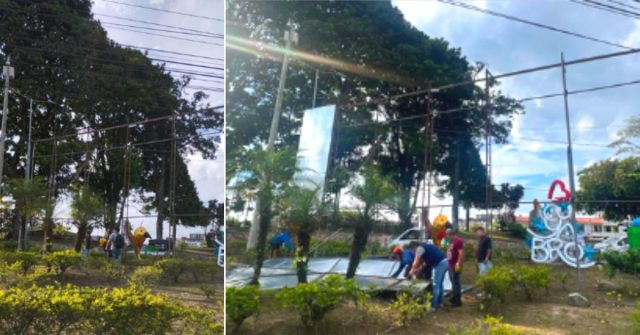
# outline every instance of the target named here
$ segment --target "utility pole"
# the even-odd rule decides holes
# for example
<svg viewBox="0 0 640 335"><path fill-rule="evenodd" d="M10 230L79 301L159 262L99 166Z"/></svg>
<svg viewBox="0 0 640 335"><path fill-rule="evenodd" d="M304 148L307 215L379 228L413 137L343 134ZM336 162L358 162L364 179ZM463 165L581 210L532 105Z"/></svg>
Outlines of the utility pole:
<svg viewBox="0 0 640 335"><path fill-rule="evenodd" d="M313 93L312 106L312 108L315 108L316 106L317 91L318 85L319 75L319 71L317 68L315 71L315 76Z"/></svg>
<svg viewBox="0 0 640 335"><path fill-rule="evenodd" d="M31 174L32 158L32 152L31 148L32 142L32 123L33 103L33 99L30 99L29 114L28 134L27 149L27 154L25 166L25 179L29 182L32 178ZM31 217L26 217L25 242L25 246L28 241L28 235L29 229L31 222Z"/></svg>
<svg viewBox="0 0 640 335"><path fill-rule="evenodd" d="M275 105L274 111L271 124L269 136L266 151L271 154L274 150L275 140L277 136L278 129L281 112L283 96L283 92L285 87L289 58L289 53L292 43L297 44L298 40L298 34L293 30L286 30L284 34L285 44L285 51L283 54L283 59ZM256 201L256 205L247 243L247 250L255 249L257 245L257 239L259 231L259 217L258 208L260 208L259 201Z"/></svg>
<svg viewBox="0 0 640 335"><path fill-rule="evenodd" d="M486 212L486 229L492 230L492 219L491 215L492 197L492 184L491 179L492 175L491 170L491 124L490 93L490 77L491 75L488 69L485 69L485 110L486 118L485 141L485 154L486 176L486 196L485 200Z"/></svg>
<svg viewBox="0 0 640 335"><path fill-rule="evenodd" d="M3 66L3 74L5 81L4 94L3 109L1 125L0 146L0 188L2 187L3 175L3 170L5 149L6 131L6 127L8 115L8 96L10 84L10 79L14 77L15 73L14 68L10 66L10 56L8 56L6 62L5 66Z"/></svg>
<svg viewBox="0 0 640 335"><path fill-rule="evenodd" d="M574 229L574 255L576 259L576 272L577 276L576 287L578 293L580 291L581 283L580 258L581 254L579 247L577 235L577 224L575 211L576 195L574 175L574 170L571 133L570 128L570 122L568 102L568 95L566 79L566 71L564 57L563 53L561 53L562 74L563 88L564 102L565 116L568 146L567 147L567 155L569 175L569 179L571 195L570 199L571 207L571 218Z"/></svg>
<svg viewBox="0 0 640 335"><path fill-rule="evenodd" d="M171 165L170 172L170 229L172 229L171 234L172 238L171 242L174 246L169 245L173 256L176 257L176 250L177 242L176 240L177 234L175 208L175 203L176 173L175 174L176 166L177 153L176 132L176 117L175 112L172 119L172 122L171 161L170 164Z"/></svg>

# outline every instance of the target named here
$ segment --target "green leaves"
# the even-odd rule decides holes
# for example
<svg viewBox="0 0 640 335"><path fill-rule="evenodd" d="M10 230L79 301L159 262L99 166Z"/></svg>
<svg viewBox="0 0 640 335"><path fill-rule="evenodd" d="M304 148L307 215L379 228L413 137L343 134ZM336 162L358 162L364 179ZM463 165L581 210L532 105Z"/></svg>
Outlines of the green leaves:
<svg viewBox="0 0 640 335"><path fill-rule="evenodd" d="M636 203L624 202L615 203L616 200L630 200L637 199L640 192L640 158L636 157L630 157L622 159L614 159L604 160L594 164L578 172L580 188L577 195L578 203L578 209L583 210L590 214L600 211L604 211L604 218L611 220L622 220L626 219L628 215L637 215L640 211L640 205ZM602 202L602 200L608 200L611 202Z"/></svg>
<svg viewBox="0 0 640 335"><path fill-rule="evenodd" d="M239 328L245 319L257 313L260 305L260 292L258 287L254 285L247 285L241 288L231 287L226 287L226 306L225 310L227 318L235 323L236 330Z"/></svg>
<svg viewBox="0 0 640 335"><path fill-rule="evenodd" d="M71 217L81 223L85 224L100 217L103 213L102 200L86 185L76 188L72 190L72 194L73 200L70 206L71 208Z"/></svg>

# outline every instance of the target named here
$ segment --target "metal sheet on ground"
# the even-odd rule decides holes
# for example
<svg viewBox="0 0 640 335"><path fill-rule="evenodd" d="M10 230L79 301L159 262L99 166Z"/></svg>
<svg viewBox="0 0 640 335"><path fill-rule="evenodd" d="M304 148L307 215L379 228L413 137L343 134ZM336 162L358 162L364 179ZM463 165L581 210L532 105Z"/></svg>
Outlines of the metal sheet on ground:
<svg viewBox="0 0 640 335"><path fill-rule="evenodd" d="M397 291L411 289L426 289L430 283L426 281L415 281L392 278L391 274L398 268L400 262L382 258L369 258L361 261L357 270L355 279L360 286L387 291ZM292 258L274 258L264 261L259 282L262 289L279 289L285 287L294 287L297 283L297 277ZM319 280L328 274L346 274L349 259L338 257L330 257L326 258L313 258L308 261L308 281L311 282ZM230 286L243 286L249 282L253 273L253 267L239 267L228 271L226 284ZM451 283L447 275L444 279L444 291L451 291Z"/></svg>

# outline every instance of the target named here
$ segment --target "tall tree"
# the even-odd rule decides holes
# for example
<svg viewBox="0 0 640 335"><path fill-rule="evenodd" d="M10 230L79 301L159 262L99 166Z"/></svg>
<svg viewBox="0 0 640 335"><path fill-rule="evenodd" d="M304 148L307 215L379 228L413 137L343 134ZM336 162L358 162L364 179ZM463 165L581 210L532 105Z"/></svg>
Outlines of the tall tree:
<svg viewBox="0 0 640 335"><path fill-rule="evenodd" d="M18 241L18 250L24 250L25 246L25 238L27 231L25 218L28 219L40 213L46 207L46 189L42 178L37 177L32 180L21 178L10 179L7 183L6 191L13 199L19 228Z"/></svg>
<svg viewBox="0 0 640 335"><path fill-rule="evenodd" d="M32 1L0 0L0 11L4 14L0 26L0 59L3 63L7 55L11 55L16 70L9 122L7 172L11 176L24 175L23 158L26 154L27 110L29 102L25 95L35 98L33 138L58 138L37 144L34 151L34 175L47 176L52 202L76 180L90 184L94 190L98 190L105 203L105 225L111 228L122 215L124 199L135 191L157 193L159 199L165 199L167 187L159 179L168 180L169 176L166 163L169 159L171 128L170 122L151 122L131 127L74 136L60 136L72 134L82 127L93 129L177 114L176 130L179 155L199 154L206 158L214 158L219 141L223 119L221 110L205 104L207 96L200 91L189 96L184 92L190 78L175 80L162 65L156 65L142 52L122 47L108 39L106 32L91 15L91 1L42 0ZM156 207L162 209L167 207L160 201L154 201ZM193 184L183 183L187 188ZM125 170L130 177L125 179Z"/></svg>
<svg viewBox="0 0 640 335"><path fill-rule="evenodd" d="M478 70L469 64L458 49L451 48L446 41L429 37L410 25L390 2L288 2L280 3L231 1L228 7L229 31L227 98L232 103L228 105L227 129L228 133L227 150L230 160L243 158L235 153L237 148L266 141L269 122L273 109L281 57L269 45L281 45L282 35L290 19L299 32L300 41L291 63L284 95L283 116L277 144L296 144L302 111L310 105L314 76L313 66L331 70L322 72L318 87L318 104L337 104L336 126L327 189L337 197L366 158L378 160L383 174L392 176L397 186L397 200L394 207L402 224L409 227L419 183L425 174L424 160L426 96L398 99L375 105L376 99L405 93L429 86L469 80ZM511 115L522 110L520 105L495 90L491 92L491 119L484 116L485 91L471 84L441 91L432 95L432 108L439 110L466 108L465 112L440 114L436 119L432 171L445 176L452 176L456 167L448 157L453 156L455 145L453 134L460 134L469 143L483 135L487 122L491 123L492 133L498 142L507 138ZM248 40L257 41L263 47L247 52ZM314 55L319 64L309 65L306 54Z"/></svg>
<svg viewBox="0 0 640 335"><path fill-rule="evenodd" d="M266 252L267 238L272 220L274 216L274 207L283 196L291 183L293 174L296 170L296 155L294 151L288 148L284 148L275 152L268 152L261 148L252 148L243 154L244 158L240 165L231 170L237 171L233 178L234 183L231 187L238 195L242 196L248 193L255 193L258 201L259 230L256 251L256 260L253 276L251 280L251 284L258 284L259 279Z"/></svg>
<svg viewBox="0 0 640 335"><path fill-rule="evenodd" d="M580 189L577 196L578 201L577 205L578 209L583 210L590 214L603 211L605 219L614 220L624 220L632 216L640 216L640 204L636 201L640 192L640 157L629 157L620 160L614 159L604 160L594 164L578 172Z"/></svg>
<svg viewBox="0 0 640 335"><path fill-rule="evenodd" d="M103 210L101 199L90 189L88 185L83 185L83 186L72 189L72 196L73 200L70 206L71 210L71 215L77 228L77 233L74 247L77 252L80 252L83 240L90 226L92 221L98 220L102 214Z"/></svg>
<svg viewBox="0 0 640 335"><path fill-rule="evenodd" d="M618 132L619 139L610 144L610 147L617 148L618 150L617 154L623 154L640 155L640 116L633 116L626 120L627 124L625 128Z"/></svg>
<svg viewBox="0 0 640 335"><path fill-rule="evenodd" d="M349 262L346 275L347 279L355 276L361 257L362 252L365 250L369 235L375 223L375 217L379 211L379 206L389 201L393 195L394 189L393 182L391 178L381 175L379 168L373 165L368 164L363 166L360 173L363 182L356 182L351 191L352 195L361 203L356 216L352 218L353 223L355 226L352 243Z"/></svg>

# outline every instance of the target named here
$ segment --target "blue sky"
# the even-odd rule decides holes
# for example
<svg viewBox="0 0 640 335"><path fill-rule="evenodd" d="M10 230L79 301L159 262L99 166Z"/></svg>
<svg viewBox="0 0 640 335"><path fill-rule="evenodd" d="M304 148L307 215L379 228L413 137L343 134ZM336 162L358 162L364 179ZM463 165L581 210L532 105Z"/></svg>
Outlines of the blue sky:
<svg viewBox="0 0 640 335"><path fill-rule="evenodd" d="M157 29L172 29L105 17L98 14L113 15L133 19L221 34L224 34L224 23L220 21L190 17L128 6L102 0L95 0L92 5L95 18L104 22L111 22L139 26L146 26ZM224 58L223 40L219 39L215 40L196 36L181 36L190 39L200 39L222 44L219 46L144 34L118 29L105 25L109 38L119 43L141 47L160 49L190 54L219 58ZM205 160L199 155L187 156L190 175L194 179L200 198L206 202L212 199L224 200L224 142L219 147L218 158L214 160ZM217 18L224 18L224 1L217 0L121 0L126 3ZM208 62L214 61L167 54L150 52L150 56L163 59L182 58L182 62L198 63L203 61ZM143 219L131 219L132 226L144 225L151 234L155 237L155 218L145 218ZM220 93L214 93L206 92L210 94L208 101L213 106L223 105L224 95ZM182 65L168 64L168 67L185 69L188 71L215 72L214 70L195 68ZM187 228L179 227L177 233L179 238L192 232L202 232L201 228ZM194 85L210 87L223 87L223 83L219 84L194 80ZM136 208L142 207L140 203L133 202L129 210L129 216L141 215ZM68 209L61 206L59 216L64 216ZM165 237L169 229L165 223ZM159 34L172 35L164 32L157 32ZM223 67L222 61L216 66Z"/></svg>
<svg viewBox="0 0 640 335"><path fill-rule="evenodd" d="M620 51L624 49L588 41L435 1L392 1L411 23L431 37L443 37L453 47L460 48L470 62L482 61L494 75L520 69L559 62L561 51L567 60ZM524 201L546 198L546 191L553 179L562 179L568 184L566 145L545 142L566 142L563 99L557 98L525 102L526 114L516 117L509 144L493 147L493 183L519 183L526 187ZM604 147L617 138L617 133L630 115L637 115L640 85L569 96L571 127L574 144L574 164L576 172L592 163L613 156L616 150ZM605 12L563 0L509 1L468 1L476 6L561 28L632 47L640 47L640 20ZM568 91L640 79L640 54L567 67ZM562 92L561 72L559 68L502 80L501 90L516 99ZM435 203L450 203L450 199L442 199ZM531 209L527 206L518 211L524 213Z"/></svg>

